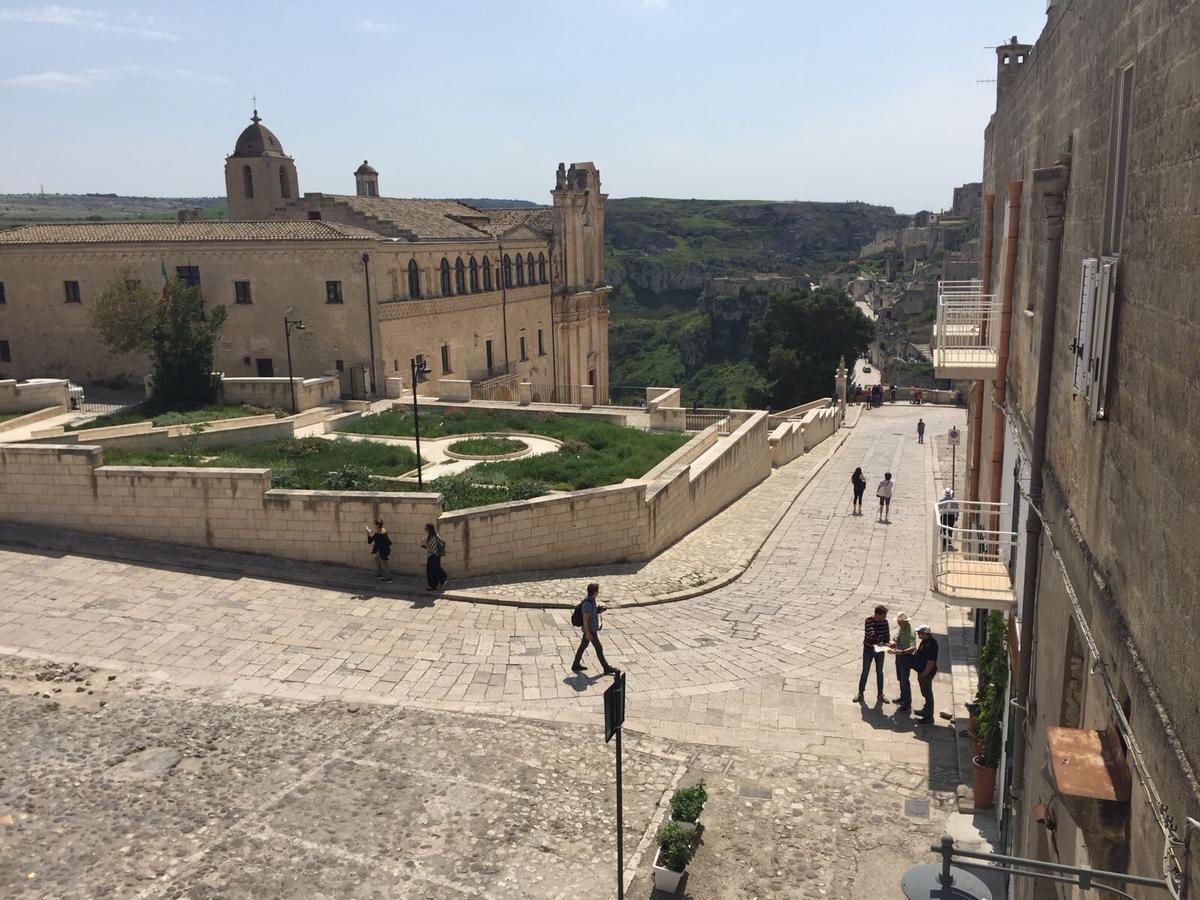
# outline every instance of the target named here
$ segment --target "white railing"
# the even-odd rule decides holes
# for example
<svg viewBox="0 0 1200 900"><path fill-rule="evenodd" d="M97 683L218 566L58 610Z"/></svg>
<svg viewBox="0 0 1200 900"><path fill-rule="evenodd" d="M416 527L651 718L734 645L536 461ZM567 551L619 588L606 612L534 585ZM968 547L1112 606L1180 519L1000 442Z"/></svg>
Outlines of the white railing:
<svg viewBox="0 0 1200 900"><path fill-rule="evenodd" d="M942 281L938 286L935 348L940 354L942 364L993 364L997 356L1000 326L1000 309L997 296L993 294L983 294L980 281L973 279L964 281Z"/></svg>
<svg viewBox="0 0 1200 900"><path fill-rule="evenodd" d="M1008 569L1015 548L1017 533L1006 528L1011 524L1011 506L1006 503L955 500L952 507L934 505L932 510L933 556L931 571L933 589L942 596L981 606L999 602L1012 602L1012 584ZM952 513L954 517L951 522L946 513Z"/></svg>

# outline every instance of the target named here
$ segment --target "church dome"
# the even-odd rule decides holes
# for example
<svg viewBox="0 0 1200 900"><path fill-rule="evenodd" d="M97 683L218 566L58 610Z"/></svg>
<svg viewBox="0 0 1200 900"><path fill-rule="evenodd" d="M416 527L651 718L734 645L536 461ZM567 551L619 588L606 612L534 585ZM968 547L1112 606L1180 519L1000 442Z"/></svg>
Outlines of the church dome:
<svg viewBox="0 0 1200 900"><path fill-rule="evenodd" d="M261 125L261 120L255 109L251 124L245 128L238 138L235 147L234 156L241 157L268 156L285 156L281 144L276 136L267 128Z"/></svg>
<svg viewBox="0 0 1200 900"><path fill-rule="evenodd" d="M353 173L357 176L360 175L378 175L378 171L374 167L370 166L367 160L364 160L362 165Z"/></svg>

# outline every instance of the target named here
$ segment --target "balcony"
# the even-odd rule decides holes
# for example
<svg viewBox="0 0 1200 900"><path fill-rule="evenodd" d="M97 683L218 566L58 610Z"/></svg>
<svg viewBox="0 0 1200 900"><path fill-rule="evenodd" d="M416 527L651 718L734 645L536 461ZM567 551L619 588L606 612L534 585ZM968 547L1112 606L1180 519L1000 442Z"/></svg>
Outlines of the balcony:
<svg viewBox="0 0 1200 900"><path fill-rule="evenodd" d="M993 378L997 364L1000 327L1000 308L997 295L983 294L979 280L939 282L936 321L933 334L933 360L936 377L954 380L984 380Z"/></svg>
<svg viewBox="0 0 1200 900"><path fill-rule="evenodd" d="M936 503L931 512L934 551L931 569L931 591L946 604L973 608L1008 609L1016 602L1009 567L1015 548L1016 532L1003 530L1004 523L1011 523L1011 510L1009 504L972 501L955 501L958 512L953 527L942 524Z"/></svg>

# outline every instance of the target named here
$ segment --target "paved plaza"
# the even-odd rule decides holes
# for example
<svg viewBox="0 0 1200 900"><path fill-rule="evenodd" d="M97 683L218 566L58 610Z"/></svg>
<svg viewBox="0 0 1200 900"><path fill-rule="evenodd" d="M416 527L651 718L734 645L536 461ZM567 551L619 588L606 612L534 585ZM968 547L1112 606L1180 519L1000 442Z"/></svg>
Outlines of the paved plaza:
<svg viewBox="0 0 1200 900"><path fill-rule="evenodd" d="M11 851L0 865L0 894L19 887L26 896L100 896L89 885L104 884L110 896L361 896L612 897L611 749L602 742L600 693L609 681L569 673L577 636L563 609L462 602L415 593L398 597L225 571L197 571L182 558L119 563L80 551L0 545L0 645L14 695L4 701L0 798L0 838ZM933 442L917 445L914 425L921 414L933 436L964 420L962 410L902 405L873 410L712 521L755 554L742 576L723 587L679 602L615 607L605 618L605 652L628 676L626 844L630 897L648 897L649 842L671 787L703 776L715 795L685 893L693 898L885 895L946 825L959 777L953 730L944 723L920 727L882 707L851 704L860 658L862 619L877 602L930 624L939 639L947 637L947 611L926 589L939 466ZM861 464L872 487L889 469L897 480L890 525L850 515L850 472ZM93 684L68 703L35 677L49 662L94 668ZM572 586L594 574L551 573L512 587L527 596L533 582ZM961 703L944 677L936 685L939 709Z"/></svg>

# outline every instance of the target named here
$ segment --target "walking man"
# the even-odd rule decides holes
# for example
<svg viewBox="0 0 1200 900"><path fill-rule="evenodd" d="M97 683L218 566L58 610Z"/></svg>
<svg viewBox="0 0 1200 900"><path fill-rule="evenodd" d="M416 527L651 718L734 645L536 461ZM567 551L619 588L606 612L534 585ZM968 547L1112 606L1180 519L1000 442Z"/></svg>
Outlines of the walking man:
<svg viewBox="0 0 1200 900"><path fill-rule="evenodd" d="M582 664L582 655L589 645L593 645L604 675L614 675L619 671L608 664L599 638L600 622L600 608L597 604L599 585L591 582L587 587L587 595L580 605L583 636L571 668L573 672L581 672L587 669Z"/></svg>
<svg viewBox="0 0 1200 900"><path fill-rule="evenodd" d="M923 418L919 418L916 428L917 428L918 444L924 444L924 436L926 428Z"/></svg>
<svg viewBox="0 0 1200 900"><path fill-rule="evenodd" d="M945 488L943 496L938 502L938 511L941 528L941 549L953 551L953 531L957 518L957 503L951 488Z"/></svg>
<svg viewBox="0 0 1200 900"><path fill-rule="evenodd" d="M933 724L934 700L932 686L933 680L937 673L938 644L932 635L928 625L920 625L917 630L918 645L911 659L911 666L917 673L919 688L924 702L923 708L916 713L918 724Z"/></svg>
<svg viewBox="0 0 1200 900"><path fill-rule="evenodd" d="M887 617L888 610L884 605L875 606L874 614L864 620L864 634L862 654L862 668L857 693L851 702L863 703L865 689L872 663L875 667L877 687L877 702L881 704L884 700L883 673L883 650L877 651L877 647L886 647L890 642L890 629Z"/></svg>
<svg viewBox="0 0 1200 900"><path fill-rule="evenodd" d="M894 483L890 472L886 472L884 479L877 485L877 496L879 499L879 510L878 521L882 523L890 524L890 503L893 493Z"/></svg>
<svg viewBox="0 0 1200 900"><path fill-rule="evenodd" d="M372 547L372 553L375 559L376 567L376 579L390 582L392 579L388 563L388 559L390 555L391 541L387 533L382 520L376 520L374 531L367 527L368 537L368 542Z"/></svg>

